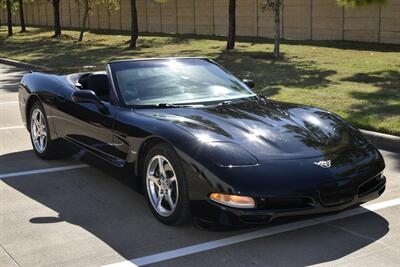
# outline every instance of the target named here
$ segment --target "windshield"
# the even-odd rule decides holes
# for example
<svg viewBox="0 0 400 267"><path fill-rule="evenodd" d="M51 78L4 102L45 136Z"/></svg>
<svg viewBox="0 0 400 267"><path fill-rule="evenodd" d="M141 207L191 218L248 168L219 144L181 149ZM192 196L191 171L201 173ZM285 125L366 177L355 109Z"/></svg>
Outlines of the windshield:
<svg viewBox="0 0 400 267"><path fill-rule="evenodd" d="M210 61L205 59L182 58L180 59L163 59L115 62L110 64L114 82L120 93L126 105L148 105L171 104L187 104L214 101L223 101L254 96L255 94L242 82Z"/></svg>

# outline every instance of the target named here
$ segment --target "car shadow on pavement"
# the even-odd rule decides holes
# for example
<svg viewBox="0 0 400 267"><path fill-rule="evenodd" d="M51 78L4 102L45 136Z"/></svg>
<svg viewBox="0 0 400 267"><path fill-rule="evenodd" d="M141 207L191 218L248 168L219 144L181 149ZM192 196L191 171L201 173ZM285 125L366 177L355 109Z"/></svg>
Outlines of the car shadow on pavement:
<svg viewBox="0 0 400 267"><path fill-rule="evenodd" d="M189 266L193 267L202 266L288 266L308 266L320 264L326 264L330 266L342 265L353 266L355 262L362 262L357 265L363 266L363 263L368 265L369 260L374 260L370 256L377 257L375 253L384 250L388 253L392 252L397 253L396 250L392 250L390 246L378 241L380 239L388 233L388 222L382 217L375 213L372 212L332 222L299 229L278 234L263 238L255 239L251 241L234 245L205 253L184 257L153 265L151 266ZM372 244L376 242L380 244Z"/></svg>
<svg viewBox="0 0 400 267"><path fill-rule="evenodd" d="M18 85L22 77L22 76L27 72L23 70L18 68L6 66L8 67L2 67L6 65L0 65L0 72L2 76L2 78L0 81L0 91L13 92L17 92L18 90Z"/></svg>
<svg viewBox="0 0 400 267"><path fill-rule="evenodd" d="M35 231L43 231L43 225L64 222L75 225L93 235L106 244L124 258L130 259L231 236L246 232L294 221L288 220L276 222L269 226L253 228L238 229L230 231L207 231L196 228L192 225L180 227L172 227L166 226L156 221L147 207L144 198L129 182L125 182L130 176L116 169L109 165L89 157L82 160L94 167L66 171L7 178L1 179L4 183L31 199L58 213L58 216L45 216L40 212L29 218L21 220L21 227L30 227L31 236L35 236ZM381 216L373 212L369 212L364 214L340 220L338 224L343 228L361 232L360 236L339 229L335 223L323 224L283 233L245 243L238 244L233 247L240 246L249 251L248 256L249 262L240 261L244 265L250 265L252 252L254 255L265 254L263 261L264 265L307 265L321 263L341 258L367 246L386 235L390 224ZM84 239L79 240L71 238L75 233L63 233L60 228L60 238L75 240L74 242L89 242ZM248 249L255 241L257 249ZM19 237L9 237L3 233L4 239L13 239ZM7 208L12 210L13 203L9 203ZM91 245L78 243L77 245L89 246ZM8 155L4 155L0 157L0 161Z"/></svg>

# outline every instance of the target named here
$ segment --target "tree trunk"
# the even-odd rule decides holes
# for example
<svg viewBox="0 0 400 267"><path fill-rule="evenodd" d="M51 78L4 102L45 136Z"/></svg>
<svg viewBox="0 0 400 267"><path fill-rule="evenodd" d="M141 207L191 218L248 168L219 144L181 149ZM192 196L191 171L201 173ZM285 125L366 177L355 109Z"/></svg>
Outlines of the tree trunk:
<svg viewBox="0 0 400 267"><path fill-rule="evenodd" d="M19 6L20 22L21 28L21 32L25 32L26 31L26 27L24 15L23 2L23 0L18 0Z"/></svg>
<svg viewBox="0 0 400 267"><path fill-rule="evenodd" d="M236 29L236 0L230 0L229 3L229 25L228 36L227 45L226 49L229 50L234 49L235 45Z"/></svg>
<svg viewBox="0 0 400 267"><path fill-rule="evenodd" d="M86 29L87 19L88 19L89 7L89 0L85 0L84 3L84 15L82 23L82 25L78 42L81 42L83 39L84 33Z"/></svg>
<svg viewBox="0 0 400 267"><path fill-rule="evenodd" d="M61 32L60 14L60 8L59 10L60 0L53 0L52 2L53 6L54 20L54 38L60 38L62 33Z"/></svg>
<svg viewBox="0 0 400 267"><path fill-rule="evenodd" d="M8 31L8 35L9 37L13 35L12 22L12 11L11 0L6 0L7 10L7 15Z"/></svg>
<svg viewBox="0 0 400 267"><path fill-rule="evenodd" d="M277 59L279 58L280 54L280 7L274 10L274 50L274 58Z"/></svg>
<svg viewBox="0 0 400 267"><path fill-rule="evenodd" d="M131 33L130 48L136 48L137 44L138 34L138 28L137 13L136 0L131 0Z"/></svg>

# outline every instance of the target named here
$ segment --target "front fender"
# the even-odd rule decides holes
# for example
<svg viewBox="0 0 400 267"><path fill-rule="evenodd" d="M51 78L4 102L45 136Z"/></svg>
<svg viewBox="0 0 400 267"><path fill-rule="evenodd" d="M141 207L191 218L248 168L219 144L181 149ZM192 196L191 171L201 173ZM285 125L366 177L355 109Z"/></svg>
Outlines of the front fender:
<svg viewBox="0 0 400 267"><path fill-rule="evenodd" d="M31 106L35 101L39 101L44 109L49 126L50 133L52 139L58 138L55 126L53 120L54 99L62 89L64 85L61 81L56 79L52 75L35 72L33 73L29 73L24 75L21 80L18 92L19 96L19 105L21 117L29 132L29 115Z"/></svg>

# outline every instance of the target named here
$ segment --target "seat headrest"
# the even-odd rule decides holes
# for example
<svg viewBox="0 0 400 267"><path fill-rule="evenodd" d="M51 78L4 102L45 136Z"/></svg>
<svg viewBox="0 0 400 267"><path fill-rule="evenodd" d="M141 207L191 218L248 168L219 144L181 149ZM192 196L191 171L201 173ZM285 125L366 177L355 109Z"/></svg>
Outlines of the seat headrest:
<svg viewBox="0 0 400 267"><path fill-rule="evenodd" d="M100 96L109 95L109 88L108 79L106 74L90 74L87 80L87 87L89 90L93 90L96 94L96 95L100 97Z"/></svg>

